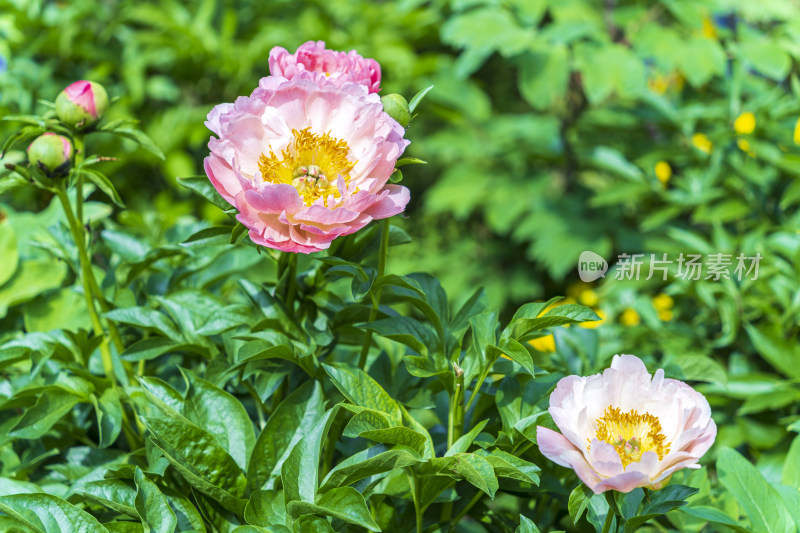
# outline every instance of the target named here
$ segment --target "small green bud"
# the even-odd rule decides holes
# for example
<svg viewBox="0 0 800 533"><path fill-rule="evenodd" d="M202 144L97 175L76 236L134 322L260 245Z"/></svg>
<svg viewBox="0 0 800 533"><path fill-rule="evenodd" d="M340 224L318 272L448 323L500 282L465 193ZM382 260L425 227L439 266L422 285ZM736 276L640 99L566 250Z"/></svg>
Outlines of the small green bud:
<svg viewBox="0 0 800 533"><path fill-rule="evenodd" d="M27 151L30 163L49 177L62 176L66 174L69 170L71 165L73 153L73 146L70 140L63 136L48 132L36 138L29 146Z"/></svg>
<svg viewBox="0 0 800 533"><path fill-rule="evenodd" d="M101 119L107 108L109 103L107 94L103 86L95 82L81 80L71 84L62 91L56 99L56 113L59 119L64 123L79 130L90 129Z"/></svg>
<svg viewBox="0 0 800 533"><path fill-rule="evenodd" d="M401 94L389 94L382 97L381 100L384 107L384 111L394 119L404 128L408 125L411 117L410 114L409 105L406 99Z"/></svg>

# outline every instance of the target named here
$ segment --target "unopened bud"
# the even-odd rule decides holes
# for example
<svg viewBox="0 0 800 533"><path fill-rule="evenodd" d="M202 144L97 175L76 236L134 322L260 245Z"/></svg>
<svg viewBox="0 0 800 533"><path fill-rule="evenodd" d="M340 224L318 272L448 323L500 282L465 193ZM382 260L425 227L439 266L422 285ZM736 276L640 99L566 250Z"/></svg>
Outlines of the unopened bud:
<svg viewBox="0 0 800 533"><path fill-rule="evenodd" d="M103 86L95 82L81 80L73 83L66 87L56 98L56 112L59 119L64 123L79 130L89 129L101 119L107 108L109 103L107 94Z"/></svg>
<svg viewBox="0 0 800 533"><path fill-rule="evenodd" d="M408 125L411 117L410 114L409 105L406 99L401 94L389 94L382 97L381 99L385 112L391 116L395 120L404 128Z"/></svg>
<svg viewBox="0 0 800 533"><path fill-rule="evenodd" d="M65 137L51 132L47 132L35 139L29 146L27 151L30 163L49 177L61 176L66 174L70 169L73 153L73 147L71 141Z"/></svg>

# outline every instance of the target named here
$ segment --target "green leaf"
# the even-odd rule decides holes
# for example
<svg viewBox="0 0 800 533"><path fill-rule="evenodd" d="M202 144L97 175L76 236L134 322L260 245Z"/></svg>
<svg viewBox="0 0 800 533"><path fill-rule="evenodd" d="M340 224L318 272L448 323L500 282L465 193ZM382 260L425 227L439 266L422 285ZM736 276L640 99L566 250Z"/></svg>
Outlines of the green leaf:
<svg viewBox="0 0 800 533"><path fill-rule="evenodd" d="M363 370L355 368L334 367L323 363L323 368L330 377L335 387L351 402L356 405L383 412L389 415L396 425L400 423L402 414L399 406L380 385Z"/></svg>
<svg viewBox="0 0 800 533"><path fill-rule="evenodd" d="M778 42L772 39L766 38L761 39L750 39L741 43L741 50L742 54L747 61L759 72L770 78L780 81L785 79L791 67L791 58Z"/></svg>
<svg viewBox="0 0 800 533"><path fill-rule="evenodd" d="M110 533L144 533L144 530L142 524L138 522L108 522L103 524L107 529Z"/></svg>
<svg viewBox="0 0 800 533"><path fill-rule="evenodd" d="M107 176L93 169L83 168L80 172L88 178L93 183L116 205L124 209L125 205L120 197L113 184Z"/></svg>
<svg viewBox="0 0 800 533"><path fill-rule="evenodd" d="M526 483L539 484L539 479L538 472L541 470L536 465L499 449L495 449L490 452L483 450L477 450L475 453L487 460L494 470L496 476L512 479Z"/></svg>
<svg viewBox="0 0 800 533"><path fill-rule="evenodd" d="M253 448L247 475L249 486L253 489L273 488L273 483L280 474L282 466L297 443L312 430L324 411L324 401L320 384L315 381L308 381L283 400L267 421Z"/></svg>
<svg viewBox="0 0 800 533"><path fill-rule="evenodd" d="M180 243L182 246L190 248L194 247L201 248L218 245L229 245L232 227L228 226L211 226L203 229L191 235L187 239Z"/></svg>
<svg viewBox="0 0 800 533"><path fill-rule="evenodd" d="M745 324L745 329L758 354L767 362L784 375L791 378L800 379L800 367L797 363L797 359L800 354L797 347L797 343L792 339L787 339L784 333L773 327L765 328L763 332L750 324Z"/></svg>
<svg viewBox="0 0 800 533"><path fill-rule="evenodd" d="M331 424L338 410L338 406L334 406L326 412L314 425L311 431L302 438L294 447L281 468L281 479L283 484L285 501L288 503L297 500L314 503L318 486L318 469L322 443L327 436Z"/></svg>
<svg viewBox="0 0 800 533"><path fill-rule="evenodd" d="M159 449L163 452L166 458L186 480L192 486L221 504L225 508L237 514L242 514L246 501L242 499L246 489L246 479L234 460L217 442L211 434L180 419L171 418L141 417Z"/></svg>
<svg viewBox="0 0 800 533"><path fill-rule="evenodd" d="M740 526L738 522L717 508L708 506L687 506L679 509L679 511L692 517L710 522L724 525L733 529L741 533L748 533L748 530Z"/></svg>
<svg viewBox="0 0 800 533"><path fill-rule="evenodd" d="M266 490L256 490L251 495L245 510L244 516L246 521L253 525L267 527L275 525L281 525L286 523L286 510L282 491Z"/></svg>
<svg viewBox="0 0 800 533"><path fill-rule="evenodd" d="M184 415L197 425L202 427L216 437L218 442L222 445L243 471L247 471L247 462L256 441L253 425L242 403L229 393L198 377L189 371L183 370L189 384L184 407Z"/></svg>
<svg viewBox="0 0 800 533"><path fill-rule="evenodd" d="M86 512L53 495L42 493L0 496L0 510L39 533L108 533L107 529L92 516Z"/></svg>
<svg viewBox="0 0 800 533"><path fill-rule="evenodd" d="M717 467L720 482L736 499L749 518L753 530L766 533L783 533L789 530L792 521L791 516L779 495L771 485L752 464L734 450L726 447L721 450L718 456Z"/></svg>
<svg viewBox="0 0 800 533"><path fill-rule="evenodd" d="M106 448L115 442L121 431L122 427L122 408L120 403L119 392L113 388L107 388L98 400L92 395L92 400L94 404L97 415L100 435L100 448Z"/></svg>
<svg viewBox="0 0 800 533"><path fill-rule="evenodd" d="M481 432L488 422L488 419L479 423L470 431L467 434L463 435L458 439L453 444L445 453L445 457L461 453L467 452L470 446L478 434Z"/></svg>
<svg viewBox="0 0 800 533"><path fill-rule="evenodd" d="M196 531L204 533L206 532L203 518L200 513L188 497L174 490L167 487L160 487L177 519L177 531Z"/></svg>
<svg viewBox="0 0 800 533"><path fill-rule="evenodd" d="M377 334L404 344L422 355L426 355L431 351L435 350L439 343L434 333L424 324L410 317L399 316L366 323L362 327Z"/></svg>
<svg viewBox="0 0 800 533"><path fill-rule="evenodd" d="M781 483L794 488L800 490L800 436L796 436L793 440L784 462L781 477Z"/></svg>
<svg viewBox="0 0 800 533"><path fill-rule="evenodd" d="M68 266L63 262L58 262L47 259L34 259L21 262L18 266L14 275L4 284L0 288L0 319L6 315L7 308L30 300L45 291L59 287L66 276Z"/></svg>
<svg viewBox="0 0 800 533"><path fill-rule="evenodd" d="M519 88L523 97L534 109L541 110L551 109L564 100L570 71L569 49L563 45L552 45L550 46L533 49L521 57L521 67L518 79Z"/></svg>
<svg viewBox="0 0 800 533"><path fill-rule="evenodd" d="M39 438L49 431L59 420L72 410L82 399L78 396L61 389L55 389L39 396L35 404L26 410L23 416L12 429L10 434L15 437L27 439L35 439Z"/></svg>
<svg viewBox="0 0 800 533"><path fill-rule="evenodd" d="M0 261L0 287L12 277L17 268L19 256L18 246L16 236L12 225L5 219L0 222L0 257L2 257L2 261Z"/></svg>
<svg viewBox="0 0 800 533"><path fill-rule="evenodd" d="M296 520L294 523L293 533L336 533L327 519L312 515L305 515Z"/></svg>
<svg viewBox="0 0 800 533"><path fill-rule="evenodd" d="M526 317L513 320L503 332L503 337L509 337L513 339L519 339L534 332L549 328L568 324L601 320L599 316L591 309L581 305L571 304L557 306L552 308L542 315L535 318L530 318Z"/></svg>
<svg viewBox="0 0 800 533"><path fill-rule="evenodd" d="M533 521L523 515L520 515L520 523L518 527L515 531L515 533L540 533L540 531Z"/></svg>
<svg viewBox="0 0 800 533"><path fill-rule="evenodd" d="M176 516L170 507L166 498L161 492L156 484L147 478L140 468L136 467L134 477L137 488L135 499L135 507L142 522L145 533L173 533L177 524Z"/></svg>
<svg viewBox="0 0 800 533"><path fill-rule="evenodd" d="M486 348L487 354L492 359L496 359L502 355L506 355L514 361L522 366L531 376L535 376L535 372L533 358L525 347L514 339L505 338L500 340L500 346L488 345Z"/></svg>
<svg viewBox="0 0 800 533"><path fill-rule="evenodd" d="M586 510L592 497L594 496L594 492L589 487L582 483L580 483L570 494L568 502L568 509L570 517L574 525L577 526L580 519Z"/></svg>
<svg viewBox="0 0 800 533"><path fill-rule="evenodd" d="M227 201L223 199L213 186L207 176L191 176L193 177L178 178L178 182L182 185L221 209L226 210L230 209L231 205Z"/></svg>
<svg viewBox="0 0 800 533"><path fill-rule="evenodd" d="M492 498L499 487L498 481L494 473L494 469L487 460L475 454L462 453L447 457L437 457L414 468L418 475L445 475L457 479L463 479L469 482Z"/></svg>
<svg viewBox="0 0 800 533"><path fill-rule="evenodd" d="M117 309L105 313L106 317L116 322L128 324L144 328L155 330L178 342L183 342L183 337L178 331L174 324L167 316L160 312L146 307L131 307L127 308Z"/></svg>
<svg viewBox="0 0 800 533"><path fill-rule="evenodd" d="M123 514L136 518L139 517L135 507L136 490L126 481L119 479L105 479L101 480L88 482L77 488L75 492L91 500L117 512Z"/></svg>
<svg viewBox="0 0 800 533"><path fill-rule="evenodd" d="M363 527L371 531L382 531L372 518L363 496L356 490L351 487L337 487L321 495L314 504L302 501L292 501L288 503L287 510L292 517L296 518L304 514L314 514L333 517L348 523Z"/></svg>
<svg viewBox="0 0 800 533"><path fill-rule="evenodd" d="M649 500L642 509L641 514L631 517L629 514L625 527L626 532L633 532L640 526L658 516L665 514L670 511L683 506L687 505L687 498L697 493L698 489L682 485L669 485L663 489L652 492ZM636 493L636 498L628 508L631 510L631 514L635 514L643 495L642 491L634 491L625 495L628 498Z"/></svg>
<svg viewBox="0 0 800 533"><path fill-rule="evenodd" d="M115 129L111 132L128 138L138 143L143 148L163 161L166 158L161 150L145 133L137 129L124 127Z"/></svg>
<svg viewBox="0 0 800 533"><path fill-rule="evenodd" d="M416 108L422 100L434 87L434 85L431 85L416 93L409 102L409 112L412 113L414 112Z"/></svg>
<svg viewBox="0 0 800 533"><path fill-rule="evenodd" d="M422 457L413 449L402 446L389 449L382 445L376 445L359 452L336 465L323 480L319 489L320 493L339 487L350 485L368 477L377 475L397 469L416 464L422 461Z"/></svg>

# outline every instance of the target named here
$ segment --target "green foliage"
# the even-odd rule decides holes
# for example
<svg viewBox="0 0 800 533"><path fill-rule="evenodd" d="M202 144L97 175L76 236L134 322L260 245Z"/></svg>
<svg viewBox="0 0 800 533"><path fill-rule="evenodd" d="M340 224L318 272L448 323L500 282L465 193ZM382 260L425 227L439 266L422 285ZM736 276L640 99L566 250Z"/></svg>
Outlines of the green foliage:
<svg viewBox="0 0 800 533"><path fill-rule="evenodd" d="M789 3L634 2L447 0L260 2L0 1L0 133L3 137L0 188L0 531L151 531L413 531L601 531L611 510L617 531L794 531L800 524L797 358L799 157L796 124L800 115L796 10ZM383 92L408 95L410 149L394 175L413 191L407 217L389 228L390 272L379 275L375 259L382 230L375 225L335 242L328 256L290 260L246 244L245 231L200 172L209 134L202 121L211 106L251 92L274 45L292 49L311 38L379 60L384 71ZM536 425L547 425L547 395L561 376L600 372L616 351L645 354L670 377L700 382L721 431L701 470L679 472L662 491L636 490L612 500L591 494L568 470L546 461L535 447ZM678 280L616 280L614 268L595 285L575 284L578 254L591 249L610 261L624 253L760 253L763 257L758 280ZM56 119L53 101L62 88L78 78L103 82L113 100L105 118L86 141ZM64 185L25 166L25 146L46 130L78 139L76 167ZM64 215L63 203L76 207L79 225ZM566 293L567 300L520 304ZM366 336L368 365L357 367ZM97 329L86 295L98 303ZM381 308L371 317L371 302L380 295ZM752 112L752 129L737 119ZM87 267L98 283L86 285Z"/></svg>

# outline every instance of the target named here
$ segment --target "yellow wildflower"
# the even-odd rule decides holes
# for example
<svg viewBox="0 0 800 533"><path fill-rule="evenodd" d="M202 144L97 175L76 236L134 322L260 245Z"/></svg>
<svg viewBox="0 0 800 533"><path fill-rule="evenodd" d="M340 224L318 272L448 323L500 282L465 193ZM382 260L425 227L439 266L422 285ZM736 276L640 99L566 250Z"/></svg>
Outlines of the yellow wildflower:
<svg viewBox="0 0 800 533"><path fill-rule="evenodd" d="M751 157L755 157L755 153L751 148L751 146L748 140L739 138L741 139L737 139L737 145L739 149L746 153Z"/></svg>
<svg viewBox="0 0 800 533"><path fill-rule="evenodd" d="M553 334L531 340L527 342L537 350L541 352L555 352L555 348L556 350Z"/></svg>
<svg viewBox="0 0 800 533"><path fill-rule="evenodd" d="M705 134L701 133L695 133L692 137L691 141L693 146L694 146L699 150L709 155L713 150L713 144L710 140Z"/></svg>
<svg viewBox="0 0 800 533"><path fill-rule="evenodd" d="M669 163L663 160L659 161L655 164L655 174L658 180L665 186L670 179L672 175L672 169Z"/></svg>
<svg viewBox="0 0 800 533"><path fill-rule="evenodd" d="M752 134L755 130L756 124L756 120L755 115L751 112L744 112L738 116L734 122L733 126L736 133L741 134Z"/></svg>
<svg viewBox="0 0 800 533"><path fill-rule="evenodd" d="M585 289L578 294L578 300L583 306L593 307L599 303L599 299L595 291L591 289Z"/></svg>
<svg viewBox="0 0 800 533"><path fill-rule="evenodd" d="M793 136L793 140L796 145L800 145L800 119L799 117L795 125Z"/></svg>
<svg viewBox="0 0 800 533"><path fill-rule="evenodd" d="M717 39L718 35L716 28L710 16L704 16L702 23L702 36L711 39Z"/></svg>
<svg viewBox="0 0 800 533"><path fill-rule="evenodd" d="M668 321L672 320L673 316L672 308L674 304L674 300L668 294L660 293L653 298L652 303L657 312L659 319L663 321Z"/></svg>
<svg viewBox="0 0 800 533"><path fill-rule="evenodd" d="M641 321L639 314L635 310L631 308L627 308L619 317L619 321L622 325L627 326L637 326Z"/></svg>

